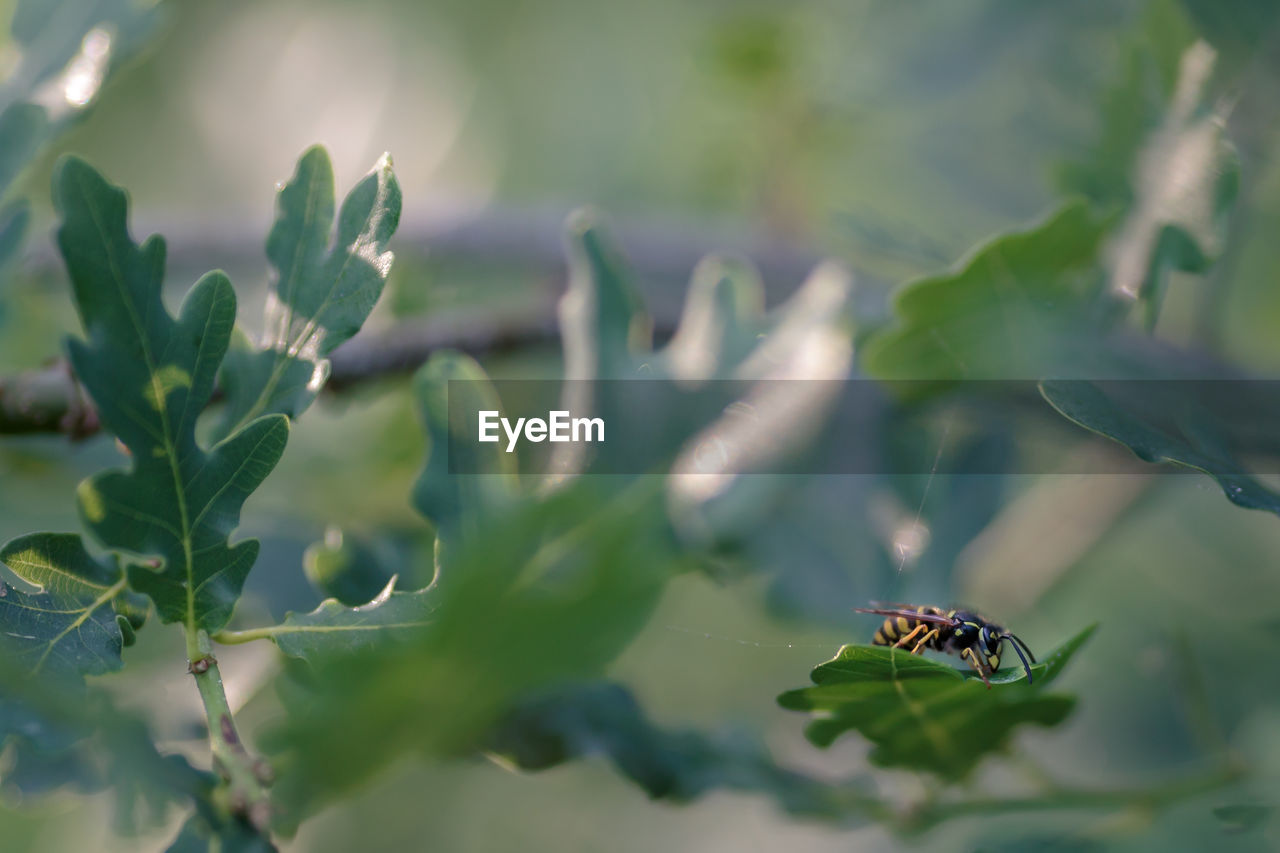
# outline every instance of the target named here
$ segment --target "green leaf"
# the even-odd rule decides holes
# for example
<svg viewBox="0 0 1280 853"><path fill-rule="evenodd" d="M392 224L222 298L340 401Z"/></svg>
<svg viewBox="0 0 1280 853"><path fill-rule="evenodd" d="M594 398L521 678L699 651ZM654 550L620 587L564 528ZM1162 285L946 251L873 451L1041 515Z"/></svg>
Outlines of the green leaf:
<svg viewBox="0 0 1280 853"><path fill-rule="evenodd" d="M1094 625L1079 633L1032 667L1035 685L1028 685L1021 667L1008 667L991 676L992 689L986 689L978 675L898 649L878 646L848 645L841 648L834 659L815 668L811 676L816 686L786 692L777 699L784 708L818 714L805 733L814 745L827 747L846 731L857 730L875 745L869 757L876 765L930 771L948 778L965 777L985 756L1004 747L1016 727L1029 722L1051 727L1063 722L1074 706L1074 697L1044 692L1095 629Z"/></svg>
<svg viewBox="0 0 1280 853"><path fill-rule="evenodd" d="M72 683L44 677L34 678L9 656L0 656L0 748L7 756L2 780L4 793L32 797L65 787L89 793L111 788L116 802L116 829L122 832L136 832L136 818L150 816L148 823L162 823L170 803L201 795L208 789L208 775L197 771L178 755L161 755L143 720L115 707L106 693L79 682Z"/></svg>
<svg viewBox="0 0 1280 853"><path fill-rule="evenodd" d="M1216 807L1212 810L1213 815L1223 824L1225 831L1233 833L1245 832L1256 829L1268 821L1272 817L1276 810L1275 806L1259 804L1235 804Z"/></svg>
<svg viewBox="0 0 1280 853"><path fill-rule="evenodd" d="M107 67L101 68L104 76L135 51L157 25L159 16L154 4L140 3L135 0L20 0L13 14L11 29L14 38L21 46L18 65L8 76L8 86L31 98L44 86L60 83L55 78L66 70L83 52L84 38L96 29L108 36L105 59Z"/></svg>
<svg viewBox="0 0 1280 853"><path fill-rule="evenodd" d="M1231 73L1247 72L1257 57L1259 47L1267 44L1267 39L1274 34L1277 20L1280 16L1280 8L1268 0L1181 0L1181 4L1204 38L1215 47L1224 62L1229 64Z"/></svg>
<svg viewBox="0 0 1280 853"><path fill-rule="evenodd" d="M45 672L56 675L78 674L99 674L119 669L122 665L120 654L123 643L121 631L109 606L118 589L108 590L104 599L89 599L54 593L31 595L12 587L0 586L0 629L3 633L3 646L7 654L34 674Z"/></svg>
<svg viewBox="0 0 1280 853"><path fill-rule="evenodd" d="M244 822L233 817L222 816L213 809L205 809L191 816L183 825L178 834L166 849L166 853L274 853L278 848L266 837Z"/></svg>
<svg viewBox="0 0 1280 853"><path fill-rule="evenodd" d="M303 614L289 613L282 624L245 633L252 636L269 636L286 656L308 660L337 657L382 647L389 643L410 638L430 623L436 607L437 590L433 587L407 592L395 592L395 577L372 601L356 607L349 607L334 599L325 600L313 611Z"/></svg>
<svg viewBox="0 0 1280 853"><path fill-rule="evenodd" d="M0 86L0 202L9 197L20 176L46 146L84 110L112 69L137 48L156 21L156 10L127 0L21 0L12 14L11 32L20 49L8 48L12 61ZM6 203L0 211L0 280L20 253L30 215L25 199ZM93 88L67 93L74 69L81 80L97 80Z"/></svg>
<svg viewBox="0 0 1280 853"><path fill-rule="evenodd" d="M1154 327L1171 270L1201 274L1209 268L1224 243L1226 226L1239 186L1239 161L1224 132L1229 99L1219 98L1212 84L1217 55L1205 42L1199 41L1183 9L1172 0L1148 3L1139 27L1125 47L1122 77L1104 99L1101 138L1085 156L1061 169L1061 182L1067 191L1083 193L1102 209L1123 211L1124 216L1104 257L1111 297L1119 308L1142 304L1147 328Z"/></svg>
<svg viewBox="0 0 1280 853"><path fill-rule="evenodd" d="M241 339L228 353L220 378L227 406L215 436L222 438L262 414L280 413L295 417L310 405L328 375L327 354L357 333L380 297L392 264L392 254L386 247L399 222L402 195L388 155L344 199L334 232L334 175L326 150L318 145L304 153L291 180L278 194L276 220L266 245L273 272L269 290L262 349L254 349Z"/></svg>
<svg viewBox="0 0 1280 853"><path fill-rule="evenodd" d="M1118 71L1100 98L1099 134L1084 150L1057 169L1057 183L1065 193L1082 195L1100 208L1127 207L1133 203L1135 188L1132 179L1143 147L1159 127L1177 83L1180 59L1196 39L1196 34L1177 0L1153 0L1145 5L1133 31L1122 36Z"/></svg>
<svg viewBox="0 0 1280 853"><path fill-rule="evenodd" d="M1223 130L1226 115L1203 108L1200 103L1213 66L1213 52L1201 42L1188 47L1181 64L1178 85L1166 116L1145 142L1135 162L1133 201L1107 256L1111 293L1116 299L1138 301L1146 306L1146 328L1154 328L1170 270L1204 273L1223 246L1228 218L1239 187L1239 161Z"/></svg>
<svg viewBox="0 0 1280 853"><path fill-rule="evenodd" d="M124 591L124 575L115 561L97 560L87 553L79 536L69 534L36 533L12 541L0 549L0 558L16 575L40 589L32 594L0 583L0 642L16 664L32 674L40 673L68 677L109 672L122 667L121 650L126 640L113 607Z"/></svg>
<svg viewBox="0 0 1280 853"><path fill-rule="evenodd" d="M645 309L632 275L617 244L592 211L582 210L574 213L567 224L567 241L570 272L568 290L561 302L559 311L565 354L565 378L570 380L603 378L616 379L633 375L638 364L633 354L647 349L651 340L653 324Z"/></svg>
<svg viewBox="0 0 1280 853"><path fill-rule="evenodd" d="M1085 428L1129 447L1139 458L1151 463L1168 463L1204 472L1216 481L1228 499L1242 507L1280 513L1280 495L1246 473L1240 463L1234 459L1224 438L1230 431L1214 414L1197 405L1176 387L1166 389L1156 386L1159 393L1144 395L1135 411L1131 411L1096 385L1081 381L1047 381L1040 382L1041 395L1063 416Z"/></svg>
<svg viewBox="0 0 1280 853"><path fill-rule="evenodd" d="M490 520L485 536L461 539L433 588L437 607L426 625L386 648L348 648L343 641L310 650L305 674L280 686L288 713L266 747L287 753L278 765L287 768L272 790L293 821L409 750L452 756L477 749L492 724L524 694L560 682L596 678L646 624L670 575L683 567L664 528L659 489L643 482L619 494L591 481L576 481L551 493L523 499ZM350 733L334 742L334 731Z"/></svg>
<svg viewBox="0 0 1280 853"><path fill-rule="evenodd" d="M19 102L9 106L0 115L0 198L7 194L12 183L34 157L51 133L46 112L42 107L32 104Z"/></svg>
<svg viewBox="0 0 1280 853"><path fill-rule="evenodd" d="M823 782L778 765L763 746L754 739L733 733L709 734L690 729L666 729L649 721L633 694L620 684L601 682L570 686L538 695L521 703L496 726L488 741L486 750L522 770L540 770L599 753L652 798L684 803L718 790L766 794L791 815L823 818L847 827L861 825L879 805L860 784Z"/></svg>
<svg viewBox="0 0 1280 853"><path fill-rule="evenodd" d="M96 404L102 423L131 451L132 468L101 473L83 482L78 493L81 514L88 528L109 548L158 558L158 566L130 565L129 585L152 598L163 622L183 622L192 636L197 629L216 630L226 623L259 550L256 540L230 544L243 502L276 466L287 440L288 420L282 416L261 417L207 451L195 439L195 422L210 398L217 372L228 345L235 317L235 294L222 273L206 274L189 293L176 319L166 311L161 296L165 244L155 236L138 248L127 234L127 197L81 160L67 157L59 163L54 180L56 207L63 221L57 235L87 339L69 341L70 358L78 376Z"/></svg>
<svg viewBox="0 0 1280 853"><path fill-rule="evenodd" d="M0 208L0 280L10 269L19 256L30 220L30 207L24 200Z"/></svg>
<svg viewBox="0 0 1280 853"><path fill-rule="evenodd" d="M555 477L625 470L638 458L655 461L654 471L671 471L671 514L682 536L702 544L729 539L758 522L782 488L785 478L741 476L771 473L792 457L821 426L839 388L835 382L784 382L767 380L832 380L847 377L852 362L851 279L838 264L820 264L791 298L769 315L763 314L763 287L754 270L742 263L711 256L694 271L681 322L668 348L651 351L652 324L616 242L591 211L580 211L569 219L567 240L572 277L560 311L566 378L560 406L578 416L595 415L609 424L610 440L597 448L571 444L556 445L549 466ZM726 449L721 463L712 471L697 450L711 442ZM707 381L738 380L740 397L716 397L729 383L707 390ZM638 390L631 380L645 380L649 387Z"/></svg>
<svg viewBox="0 0 1280 853"><path fill-rule="evenodd" d="M450 352L434 356L414 379L428 435L428 458L413 501L436 528L436 581L427 591L436 607L427 623L388 651L346 647L344 638L305 650L310 666L280 687L290 716L274 740L290 768L275 787L281 802L306 811L408 750L457 755L482 747L489 729L523 697L554 685L597 677L647 623L669 578L696 565L673 531L666 476L581 477L590 460L558 466L554 454L544 489L523 489L511 455L496 444L480 443L458 412L502 408L497 391L476 362ZM615 244L588 214L579 214L570 223L571 285L561 307L567 378L564 408L624 425L608 412L628 412L627 378L652 379L675 390L678 378L695 384L710 377L797 378L805 365L843 376L851 357L850 332L845 323L850 287L846 277L825 266L775 318L761 318L758 280L739 266L715 262L701 269L686 319L692 329L715 330L705 352L689 331L671 354L648 350L649 322ZM682 406L645 411L634 427L649 433L661 422L662 435L638 435L674 463L687 443L723 413L723 405L693 415ZM351 618L351 612L330 603L314 616L318 622ZM745 504L757 513L764 504L758 494ZM681 505L692 515L702 504L692 498ZM352 734L321 748L337 730ZM455 474L449 456L461 468L478 474ZM738 468L720 472L731 481ZM771 413L776 401L759 401ZM816 422L821 409L806 408Z"/></svg>
<svg viewBox="0 0 1280 853"><path fill-rule="evenodd" d="M309 546L303 556L303 568L308 580L324 594L350 606L360 605L376 597L396 575L396 569L402 555L398 553L388 553L378 546L384 543L344 533L340 528L331 527L326 530L324 539Z"/></svg>
<svg viewBox="0 0 1280 853"><path fill-rule="evenodd" d="M511 505L517 493L515 459L496 444L483 444L473 441L472 427L451 413L450 398L452 394L454 413L476 410L500 410L501 403L485 372L475 360L462 354L447 351L434 354L414 377L414 387L427 439L426 462L413 491L413 505L435 526L439 548L448 549L461 537L479 535L489 519ZM456 475L451 473L450 453L459 454L454 460L461 470L475 471L477 475Z"/></svg>
<svg viewBox="0 0 1280 853"><path fill-rule="evenodd" d="M684 379L729 378L728 372L745 361L758 344L767 327L764 317L764 286L755 270L741 261L713 256L703 260L695 270L691 279L682 315L675 334L662 354L663 372Z"/></svg>
<svg viewBox="0 0 1280 853"><path fill-rule="evenodd" d="M1097 258L1107 223L1093 216L1084 202L1068 204L1032 230L1003 235L980 247L955 271L906 284L894 299L895 324L871 334L860 353L861 365L870 376L888 379L990 379L1039 378L1048 374L1065 375L1097 365L1106 352L1099 352L1089 307L1100 280Z"/></svg>
<svg viewBox="0 0 1280 853"><path fill-rule="evenodd" d="M87 552L81 538L75 534L35 533L12 540L0 549L0 558L17 576L44 591L73 595L98 595L120 580L121 572L115 559L96 559Z"/></svg>

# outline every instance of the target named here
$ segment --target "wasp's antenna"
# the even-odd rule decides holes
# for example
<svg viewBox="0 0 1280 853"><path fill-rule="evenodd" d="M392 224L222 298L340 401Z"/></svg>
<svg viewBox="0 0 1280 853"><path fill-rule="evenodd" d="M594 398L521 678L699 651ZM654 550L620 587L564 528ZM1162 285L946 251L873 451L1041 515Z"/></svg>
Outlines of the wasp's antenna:
<svg viewBox="0 0 1280 853"><path fill-rule="evenodd" d="M1032 663L1037 663L1035 656L1023 641L1015 635L1010 632L1006 632L1005 636L1011 638L1015 643L1019 644L1029 657Z"/></svg>
<svg viewBox="0 0 1280 853"><path fill-rule="evenodd" d="M1019 638L1007 632L1002 635L1002 639L1012 640L1012 644L1022 663L1027 676L1028 685L1033 684L1033 679L1030 665L1022 650L1025 646ZM1027 655L1031 655L1031 651L1027 648ZM1030 660L1035 661L1033 654Z"/></svg>

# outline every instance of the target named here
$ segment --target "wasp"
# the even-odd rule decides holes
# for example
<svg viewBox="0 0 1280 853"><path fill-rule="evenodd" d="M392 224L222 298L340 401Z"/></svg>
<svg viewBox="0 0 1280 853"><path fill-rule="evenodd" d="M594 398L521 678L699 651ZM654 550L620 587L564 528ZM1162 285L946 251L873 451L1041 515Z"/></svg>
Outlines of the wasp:
<svg viewBox="0 0 1280 853"><path fill-rule="evenodd" d="M989 690L991 686L988 676L999 669L1002 642L1009 640L1021 661L1029 684L1033 682L1030 664L1035 662L1035 656L1020 638L972 611L931 606L892 605L882 608L855 608L856 612L876 614L887 617L873 637L873 644L898 648L910 648L912 654L920 654L926 649L952 654L958 654L976 670Z"/></svg>

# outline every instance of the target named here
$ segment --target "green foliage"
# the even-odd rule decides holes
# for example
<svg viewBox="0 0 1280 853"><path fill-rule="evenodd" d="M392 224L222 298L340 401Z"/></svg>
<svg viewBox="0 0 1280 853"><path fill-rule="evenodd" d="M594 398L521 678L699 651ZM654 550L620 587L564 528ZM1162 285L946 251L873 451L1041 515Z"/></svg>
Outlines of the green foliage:
<svg viewBox="0 0 1280 853"><path fill-rule="evenodd" d="M221 641L242 641L268 635L286 656L307 660L384 648L387 644L414 634L430 623L435 607L435 589L429 588L417 591L401 592L394 589L394 577L377 596L362 605L349 607L335 599L328 599L310 613L287 615L283 623L255 632L218 635Z"/></svg>
<svg viewBox="0 0 1280 853"><path fill-rule="evenodd" d="M20 0L13 14L11 29L13 38L21 48L20 65L10 76L10 90L35 94L42 86L53 82L81 52L84 37L96 28L110 33L108 65L116 67L138 49L159 22L155 5L124 0Z"/></svg>
<svg viewBox="0 0 1280 853"><path fill-rule="evenodd" d="M449 407L502 409L499 385L469 356L436 352L412 383L426 432L427 458L412 498L436 550L402 574L433 583L414 591L395 580L412 557L380 551L362 537L331 538L307 552L306 576L332 599L274 625L227 630L258 545L231 541L245 501L281 458L290 422L312 404L329 372L328 357L366 321L386 284L401 192L386 158L338 204L329 156L313 147L280 193L266 252L271 268L264 334L256 345L235 332L236 297L222 273L205 275L173 316L162 299L164 243L129 238L125 195L78 159L63 160L54 178L59 237L86 337L69 345L74 372L129 455L129 467L85 480L78 505L94 544L72 534L30 533L0 550L20 585L0 585L0 737L4 788L28 796L65 786L116 790L121 815L165 819L172 804L190 811L170 850L273 850L266 823L282 832L405 755L443 758L484 753L528 771L601 755L650 796L682 804L716 790L763 794L791 815L912 835L958 817L1060 809L1116 809L1135 816L1233 781L1232 773L1134 791L1073 789L1050 782L1028 795L950 791L903 804L860 779L829 782L780 766L755 738L655 725L628 688L601 680L648 624L675 574L701 568L812 504L785 502L787 478L763 476L812 446L838 383L768 381L847 378L852 365L853 287L840 268L824 264L788 302L767 313L760 279L743 263L712 257L695 270L682 318L669 344L659 348L633 273L594 214L577 214L568 224L569 290L561 305L565 409L605 418L616 433L608 446L555 451L547 470L531 471L499 445L475 444ZM1130 306L1141 306L1152 333L1171 271L1205 273L1218 254L1238 180L1211 67L1191 21L1217 46L1256 41L1232 16L1189 1L1151 3L1106 106L1100 142L1061 174L1072 200L1036 226L989 240L953 270L909 283L897 293L891 322L867 334L860 365L873 377L949 380L1032 377L1060 415L1130 447L1140 458L1204 470L1236 504L1280 512L1280 497L1241 470L1229 415L1168 408L1135 411L1066 376L1145 376L1184 355L1126 329ZM973 674L898 650L850 645L812 671L813 685L778 697L784 707L813 714L807 738L824 748L852 729L872 742L871 763L964 781L1024 725L1059 726L1077 701L1051 685L1094 630L1083 630L1034 667L1034 686L1010 664L985 688ZM13 28L22 49L15 82L0 93L0 197L68 119L32 102L34 87L52 84L99 23L122 51L151 17L124 0L21 2ZM955 563L980 533L1007 521L1004 482L939 482L917 489L897 483L856 502L831 501L847 530L806 547L838 549L863 542L876 565L893 570L898 544L897 502L930 534L914 582L949 589ZM184 624L190 668L206 708L213 773L160 753L145 725L114 708L90 679L116 670L153 604L163 621ZM803 34L785 17L742 17L711 45L715 65L770 103L785 105L802 83ZM213 644L271 640L280 649L279 704L263 737L281 778L267 799L272 774L242 744L222 687ZM18 253L30 213L21 201L0 208L0 268ZM1234 805L1214 810L1228 831L1254 831L1271 817L1271 806ZM1000 471L1014 452L1010 436L962 435L961 454L991 453ZM700 406L710 379L740 380L741 396ZM658 460L649 473L601 477L632 453ZM805 592L844 612L864 582L833 595L811 586ZM1016 844L1062 845L1037 822ZM736 438L710 471L697 448ZM793 534L776 562L806 561ZM1271 19L1254 5L1231 3L1247 22ZM646 380L659 390L639 398L621 380ZM201 421L217 389L223 410Z"/></svg>
<svg viewBox="0 0 1280 853"><path fill-rule="evenodd" d="M48 121L46 111L41 107L27 103L16 103L0 114L0 153L0 187L0 196L5 195L16 178L32 159L46 139L48 132Z"/></svg>
<svg viewBox="0 0 1280 853"><path fill-rule="evenodd" d="M497 410L501 402L483 370L473 359L456 353L442 352L434 355L414 377L414 390L427 441L427 456L424 469L414 487L413 504L435 527L438 549L448 549L457 540L481 536L488 521L511 505L517 494L516 461L512 454L504 453L498 444L481 444L470 440L470 424L460 424L449 416L449 394L457 407ZM448 449L458 454L457 464L478 473L474 476L450 476Z"/></svg>
<svg viewBox="0 0 1280 853"><path fill-rule="evenodd" d="M654 473L669 472L670 515L681 538L699 547L730 541L759 521L784 489L784 479L758 476L774 470L805 450L829 414L838 386L835 382L784 382L789 379L830 380L846 378L852 366L852 283L846 271L834 262L819 265L791 298L766 316L761 281L746 264L711 256L695 269L677 330L666 348L654 351L650 343L652 323L635 290L631 274L608 233L585 212L569 219L570 283L560 308L566 379L561 408L602 417L611 427L611 440L599 449L567 444L550 461L551 472L560 476L627 470L631 457L655 460ZM737 397L709 406L694 395L713 379L738 380ZM703 440L714 440L724 452L719 467L697 458L697 449ZM644 379L652 386L639 395L618 379ZM743 409L762 416L741 417Z"/></svg>
<svg viewBox="0 0 1280 853"><path fill-rule="evenodd" d="M1048 381L1040 382L1041 395L1063 416L1085 428L1125 445L1146 462L1167 463L1204 472L1215 480L1229 500L1242 507L1280 513L1280 496L1244 471L1242 464L1234 457L1226 440L1233 430L1213 413L1196 404L1175 387L1157 388L1157 393L1144 395L1139 406L1118 401L1094 384L1080 381ZM1256 414L1260 423L1267 423L1262 414Z"/></svg>
<svg viewBox="0 0 1280 853"><path fill-rule="evenodd" d="M100 674L120 668L126 630L131 637L133 628L128 618L116 614L112 605L124 595L124 574L114 559L95 559L86 552L79 535L37 533L15 539L0 549L0 560L22 579L40 588L38 593L30 594L0 584L0 625L4 625L4 645L15 663L33 675Z"/></svg>
<svg viewBox="0 0 1280 853"><path fill-rule="evenodd" d="M281 413L295 418L311 404L328 374L326 356L360 329L382 293L393 258L386 247L398 224L402 197L388 155L382 157L369 175L352 189L342 204L334 230L334 176L329 158L323 147L315 146L302 155L293 178L279 191L277 219L267 240L267 254L274 272L268 296L263 347L255 350L241 337L228 353L219 379L225 394L224 415L214 435L221 439L263 414Z"/></svg>
<svg viewBox="0 0 1280 853"><path fill-rule="evenodd" d="M1224 101L1215 102L1211 84L1216 58L1214 51L1198 40L1180 8L1171 1L1150 4L1141 31L1127 49L1124 80L1108 95L1102 140L1088 158L1064 168L1062 182L1069 191L1081 192L1103 208L1124 210L1124 218L1105 259L1110 290L1119 300L1143 304L1147 329L1155 326L1170 271L1204 274L1220 250L1239 185L1239 163L1224 131L1227 107Z"/></svg>
<svg viewBox="0 0 1280 853"><path fill-rule="evenodd" d="M139 248L127 235L127 198L86 164L71 157L61 163L55 178L55 202L64 222L57 233L88 340L69 342L70 359L105 424L130 451L134 464L129 471L108 471L83 482L78 492L81 513L89 529L109 548L159 558L160 566L129 565L129 585L151 597L163 622L182 622L191 634L224 626L258 553L256 540L232 545L228 540L244 500L270 472L282 454L288 434L288 419L278 415L259 418L208 451L197 445L196 420L209 400L235 319L235 295L227 278L218 272L206 275L190 290L177 319L169 314L161 301L164 243L153 237Z"/></svg>
<svg viewBox="0 0 1280 853"><path fill-rule="evenodd" d="M1235 461L1224 437L1238 430L1166 396L1144 411L1129 410L1085 383L1055 380L1123 378L1133 380L1228 375L1230 371L1178 350L1135 338L1121 323L1134 305L1143 306L1146 331L1154 330L1170 271L1205 274L1220 250L1239 183L1237 159L1223 132L1225 102L1212 97L1213 51L1199 41L1180 7L1164 1L1152 3L1126 53L1124 80L1108 94L1101 139L1084 157L1061 170L1061 182L1093 203L1072 202L1032 231L1004 235L979 248L958 271L909 283L895 297L895 322L871 334L860 356L863 368L876 378L944 380L1031 378L1043 381L1043 394L1060 415L1127 445L1147 461L1167 461L1202 470L1217 479L1232 502L1251 508L1276 509L1276 498ZM1169 433L1169 423L1177 423L1181 433Z"/></svg>
<svg viewBox="0 0 1280 853"><path fill-rule="evenodd" d="M205 808L188 818L173 841L166 849L166 853L273 853L277 848L271 841L241 822L227 819L211 808Z"/></svg>
<svg viewBox="0 0 1280 853"><path fill-rule="evenodd" d="M1132 179L1143 148L1160 125L1177 84L1181 58L1196 39L1196 33L1175 0L1157 0L1147 4L1135 30L1128 34L1122 49L1119 73L1103 94L1099 109L1100 125L1098 137L1075 159L1059 167L1057 178L1064 192L1082 195L1102 208L1132 205L1135 193Z"/></svg>
<svg viewBox="0 0 1280 853"><path fill-rule="evenodd" d="M493 723L524 693L559 681L595 678L643 626L674 566L670 539L662 535L660 507L652 487L609 497L585 485L521 502L489 523L503 535L468 539L453 549L435 586L433 618L419 631L406 633L399 643L359 647L343 640L343 635L309 648L310 671L302 681L281 685L289 716L269 738L283 771L275 791L286 810L285 821L296 821L411 748L445 756L476 749ZM350 733L335 741L333 731Z"/></svg>
<svg viewBox="0 0 1280 853"><path fill-rule="evenodd" d="M1241 833L1257 829L1271 819L1275 812L1275 806L1256 804L1234 804L1236 805L1221 806L1213 808L1213 814L1223 825L1226 832Z"/></svg>
<svg viewBox="0 0 1280 853"><path fill-rule="evenodd" d="M1028 686L1023 670L1010 666L991 676L991 690L973 673L964 673L948 665L888 647L845 645L832 660L815 667L811 676L816 686L786 692L777 699L784 708L818 713L805 732L810 742L826 748L845 732L855 729L874 744L869 760L878 765L928 771L949 779L965 777L986 755L1004 748L1015 728L1026 723L1055 727L1066 718L1076 703L1072 696L1044 692L1097 627L1093 626L1077 634L1032 667L1034 684Z"/></svg>
<svg viewBox="0 0 1280 853"><path fill-rule="evenodd" d="M523 770L543 770L577 758L600 753L651 797L685 803L716 789L767 794L791 815L825 818L848 828L864 823L878 805L857 783L829 784L779 766L761 745L749 738L728 733L713 736L693 730L665 729L649 721L633 695L621 685L604 682L567 687L525 700L496 726L486 746L491 753Z"/></svg>
<svg viewBox="0 0 1280 853"><path fill-rule="evenodd" d="M353 610L328 601L314 617L332 631L310 632L296 648L311 666L281 688L291 716L272 736L286 772L276 788L292 820L371 773L407 747L443 755L483 749L493 727L524 698L561 684L596 678L645 625L669 578L692 567L695 558L672 525L672 505L696 511L704 504L678 493L679 475L657 471L646 477L587 477L599 458L552 459L553 476L531 490L499 446L478 444L449 413L451 394L500 410L502 401L478 364L460 354L436 353L414 379L428 438L428 457L413 499L437 532L436 581L420 593L394 594ZM609 378L699 379L747 368L746 377L770 374L749 364L753 355L774 371L785 371L814 350L848 354L848 332L842 323L848 292L846 281L824 270L768 325L752 310L759 283L739 267L719 264L699 270L680 333L664 353L647 353L647 329L651 325L620 256L604 229L581 215L570 222L571 285L560 311L566 349L567 405L577 414L624 411L628 399ZM668 428L648 440L660 443L654 456L676 466L684 445L712 421L675 409L647 414ZM402 622L402 607L416 620L434 608L420 630L404 632L395 644L377 643L364 632L355 643L346 627ZM717 517L720 522L759 513L766 499L757 491ZM450 474L447 453L475 453L473 476ZM744 352L737 331L750 322L770 331ZM287 625L238 633L237 639L264 636L297 638ZM354 733L340 745L317 749L337 729ZM723 329L723 335L689 336L694 327ZM758 403L764 412L776 404L766 398ZM777 456L754 460L765 467Z"/></svg>
<svg viewBox="0 0 1280 853"><path fill-rule="evenodd" d="M106 471L83 482L77 493L84 523L111 553L95 558L75 534L36 533L13 540L0 551L0 558L36 592L0 585L0 622L10 662L32 674L78 678L121 668L121 652L145 621L149 596L162 620L185 625L188 657L207 710L217 782L192 774L173 793L186 794L197 809L175 843L177 849L271 849L261 830L269 816L262 772L238 740L207 638L227 623L258 552L257 541L230 543L244 501L271 471L285 448L289 418L307 405L321 382L312 382L304 396L282 394L270 376L239 374L241 392L262 379L248 410L234 411L235 429L208 449L196 439L197 420L210 400L235 325L235 293L222 273L208 273L192 288L176 318L162 304L164 243L156 237L138 247L128 235L126 195L81 161L66 157L54 173L54 201L62 222L57 235L87 339L68 342L70 359L105 428L115 434L133 461L128 471ZM287 190L271 245L277 259L294 252L299 268L277 300L280 321L296 347L289 353L269 353L272 365L290 365L304 357L322 380L324 354L357 331L379 294L391 256L383 250L398 217L399 195L387 161L351 193L341 213L337 238L343 248L325 252L332 211L332 177L324 151L313 149L302 160L309 191ZM19 763L5 779L28 790L84 779L106 785L84 770L95 727L79 720L63 724L45 714L50 703L30 701L18 693L0 704L0 742L10 743ZM371 607L346 610L333 603L277 626L285 653L305 656L311 636L368 636ZM376 600L376 621L409 619L406 603L424 598L416 593L391 593ZM118 790L136 784L132 773L111 782ZM133 738L155 754L145 732ZM254 407L272 412L254 418Z"/></svg>
<svg viewBox="0 0 1280 853"><path fill-rule="evenodd" d="M328 528L324 540L312 544L303 555L303 570L313 586L327 596L351 606L359 605L372 600L395 578L401 554L388 552L381 542L345 533L337 528Z"/></svg>
<svg viewBox="0 0 1280 853"><path fill-rule="evenodd" d="M135 832L140 822L150 827L162 823L172 805L207 802L211 787L210 777L178 756L160 754L145 723L134 714L121 710L99 689L58 679L36 678L7 658L0 660L0 742L6 746L6 766L0 793L28 797L67 787L84 792L113 791L117 832Z"/></svg>
<svg viewBox="0 0 1280 853"><path fill-rule="evenodd" d="M10 198L16 180L56 136L68 127L108 75L139 48L156 24L156 10L125 0L21 0L13 11L11 35L18 48L16 67L7 69L4 84L0 89L0 202L0 275L6 272L21 250L29 218L27 201ZM78 59L89 61L88 75L98 77L93 87L77 93L70 100L56 75L70 72ZM86 57L86 39L97 37L93 57Z"/></svg>
<svg viewBox="0 0 1280 853"><path fill-rule="evenodd" d="M957 271L913 282L900 289L893 304L898 323L871 336L860 353L860 363L871 376L888 379L996 379L1031 378L1097 369L1107 352L1098 350L1098 334L1091 329L1089 308L1101 283L1095 262L1108 225L1081 203L1072 203L1027 232L1004 235L976 249Z"/></svg>

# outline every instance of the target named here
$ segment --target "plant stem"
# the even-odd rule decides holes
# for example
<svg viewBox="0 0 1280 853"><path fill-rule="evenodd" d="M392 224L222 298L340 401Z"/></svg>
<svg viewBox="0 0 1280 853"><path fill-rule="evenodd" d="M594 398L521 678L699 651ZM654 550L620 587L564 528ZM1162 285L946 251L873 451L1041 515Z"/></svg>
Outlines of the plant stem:
<svg viewBox="0 0 1280 853"><path fill-rule="evenodd" d="M254 759L248 752L238 734L223 686L217 662L212 654L208 634L200 629L193 640L198 656L190 658L190 670L194 678L206 712L214 771L223 782L223 805L233 814L247 821L260 831L267 832L271 817L271 805L267 788L271 780L270 766L260 759ZM188 635L188 648L193 648L192 636Z"/></svg>
<svg viewBox="0 0 1280 853"><path fill-rule="evenodd" d="M242 644L264 639L270 639L287 626L277 625L243 630L224 630L217 633L213 636L213 640L219 644L230 645Z"/></svg>
<svg viewBox="0 0 1280 853"><path fill-rule="evenodd" d="M1233 762L1203 774L1148 788L1130 789L1080 789L1060 787L1039 796L1015 798L975 798L946 802L927 802L903 815L893 827L902 835L919 835L948 820L959 817L974 817L1032 811L1095 809L1140 809L1153 812L1186 798L1218 789L1244 776L1244 768Z"/></svg>

